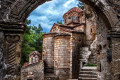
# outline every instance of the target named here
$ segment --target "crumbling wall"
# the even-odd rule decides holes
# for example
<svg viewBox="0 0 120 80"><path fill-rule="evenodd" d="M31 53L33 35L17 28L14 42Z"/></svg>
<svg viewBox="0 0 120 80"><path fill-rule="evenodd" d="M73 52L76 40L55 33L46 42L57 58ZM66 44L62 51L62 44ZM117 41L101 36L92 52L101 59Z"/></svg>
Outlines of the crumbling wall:
<svg viewBox="0 0 120 80"><path fill-rule="evenodd" d="M91 49L93 54L94 52L97 57L97 62L98 76L98 80L112 80L111 73L111 61L110 63L108 59L111 57L108 58L108 56L112 53L109 52L110 44L108 40L107 39L107 34L108 30L104 23L100 17L97 17L97 21L96 24L97 22L97 27L95 28L97 28L96 31L97 29L97 34L96 41L95 39L91 45Z"/></svg>
<svg viewBox="0 0 120 80"><path fill-rule="evenodd" d="M22 68L21 71L21 80L25 80L29 79L36 80L44 80L44 65L43 61L33 64L31 64L27 66Z"/></svg>
<svg viewBox="0 0 120 80"><path fill-rule="evenodd" d="M95 37L96 31L96 15L93 11L91 7L87 5L85 5L85 11L86 25L86 45L88 46L92 43L96 36ZM94 33L94 34L93 35L93 33Z"/></svg>
<svg viewBox="0 0 120 80"><path fill-rule="evenodd" d="M87 45L90 45L91 53L92 53L96 56L97 60L97 64L98 76L98 80L112 80L111 75L112 75L111 72L111 62L109 62L110 54L111 54L109 50L110 46L110 44L108 40L107 39L108 35L107 37L109 31L101 17L97 15L96 14L94 11L90 6L86 5L86 29L87 27L86 31L86 35L87 39L86 37L87 43L86 41ZM95 37L94 35L92 34L96 34L96 36L97 37L93 39L93 35Z"/></svg>

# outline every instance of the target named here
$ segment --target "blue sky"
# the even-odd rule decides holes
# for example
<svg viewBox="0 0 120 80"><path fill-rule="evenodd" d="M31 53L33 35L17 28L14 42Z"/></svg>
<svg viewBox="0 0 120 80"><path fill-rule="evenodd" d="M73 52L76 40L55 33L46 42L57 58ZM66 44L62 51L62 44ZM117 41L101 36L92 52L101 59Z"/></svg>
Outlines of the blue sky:
<svg viewBox="0 0 120 80"><path fill-rule="evenodd" d="M76 0L53 0L48 2L47 2L39 6L29 15L28 19L31 20L31 24L29 25L33 25L38 26L38 24L41 24L42 27L44 32L48 32L46 33L50 32L51 27L52 29L53 24L57 22L58 21L64 20L63 19L63 17L64 13L65 13L70 9L74 7L78 7L77 6L78 1Z"/></svg>

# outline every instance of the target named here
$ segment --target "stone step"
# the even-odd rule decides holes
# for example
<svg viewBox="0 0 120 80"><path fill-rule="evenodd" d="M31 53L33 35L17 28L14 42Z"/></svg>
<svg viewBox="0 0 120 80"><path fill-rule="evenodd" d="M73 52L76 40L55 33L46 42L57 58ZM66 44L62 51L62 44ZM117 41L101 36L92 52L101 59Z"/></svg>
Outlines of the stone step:
<svg viewBox="0 0 120 80"><path fill-rule="evenodd" d="M85 78L79 77L79 79L77 80L97 80L97 78Z"/></svg>
<svg viewBox="0 0 120 80"><path fill-rule="evenodd" d="M98 69L95 67L84 67L80 70L83 71L96 71Z"/></svg>
<svg viewBox="0 0 120 80"><path fill-rule="evenodd" d="M81 69L81 71L97 71L94 69Z"/></svg>
<svg viewBox="0 0 120 80"><path fill-rule="evenodd" d="M82 77L91 78L97 78L97 75L87 74L81 74L78 76Z"/></svg>
<svg viewBox="0 0 120 80"><path fill-rule="evenodd" d="M97 71L96 73L97 69L96 67L86 67L86 66L82 68L79 75L79 79L77 80L97 80Z"/></svg>
<svg viewBox="0 0 120 80"><path fill-rule="evenodd" d="M96 74L96 72L90 71L80 71L80 74L94 74L92 75Z"/></svg>

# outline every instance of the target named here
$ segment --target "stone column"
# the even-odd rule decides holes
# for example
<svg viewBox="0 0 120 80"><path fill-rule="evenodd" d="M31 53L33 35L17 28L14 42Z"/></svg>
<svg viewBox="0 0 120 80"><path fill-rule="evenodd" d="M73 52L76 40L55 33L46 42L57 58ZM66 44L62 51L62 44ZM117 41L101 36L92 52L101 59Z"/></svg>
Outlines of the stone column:
<svg viewBox="0 0 120 80"><path fill-rule="evenodd" d="M112 48L112 74L113 72L112 77L113 79L111 80L120 80L120 31L119 27L115 27L117 28L113 28L111 32Z"/></svg>
<svg viewBox="0 0 120 80"><path fill-rule="evenodd" d="M20 73L21 69L19 68L21 68L20 64L21 56L21 44L22 36L24 31L25 25L21 23L4 22L0 22L0 30L3 31L4 35L5 36L1 35L4 37L4 44L3 57L3 61L2 72L3 70L2 75L3 73L2 78L1 80L20 80ZM0 44L1 46L1 42Z"/></svg>

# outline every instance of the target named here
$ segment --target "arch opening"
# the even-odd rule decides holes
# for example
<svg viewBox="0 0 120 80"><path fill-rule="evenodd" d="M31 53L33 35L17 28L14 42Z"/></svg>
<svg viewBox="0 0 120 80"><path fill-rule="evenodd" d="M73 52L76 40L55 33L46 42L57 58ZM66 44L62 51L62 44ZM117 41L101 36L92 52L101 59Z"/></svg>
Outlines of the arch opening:
<svg viewBox="0 0 120 80"><path fill-rule="evenodd" d="M90 27L90 33L87 31L86 32L87 34L85 35L86 37L89 33L90 35L92 36L88 38L84 38L84 40L74 38L75 39L73 42L77 43L78 40L80 42L78 42L81 46L76 45L77 46L70 46L74 49L71 51L74 51L72 54L76 53L75 50L78 50L78 47L84 47L85 51L86 49L85 46L90 47L86 50L89 50L97 57L97 68L99 72L99 76L97 76L98 79L102 80L107 80L114 79L113 74L117 73L118 75L115 76L115 80L119 79L118 76L119 75L117 71L111 71L112 66L111 61L112 61L112 57L115 58L112 56L111 47L112 42L110 38L109 40L109 34L112 28L116 27L116 28L112 30L120 31L119 30L115 25L118 21L117 15L112 13L114 12L111 6L107 6L106 4L109 4L105 1L106 2L99 1L81 0L85 5L85 26L88 26L88 23ZM29 14L38 6L45 2L47 0L39 1L40 0L34 1L36 0L29 1L17 0L11 8L5 8L6 13L5 11L5 13L0 12L4 15L1 17L0 15L1 20L4 20L0 22L0 26L4 26L6 27L2 27L3 32L5 35L5 47L6 47L4 52L6 55L11 53L11 49L13 49L15 52L12 54L19 54L15 57L19 59L16 63L17 64L16 72L18 72L17 78L20 79L19 72L21 72L17 69L20 68L20 56L19 56L21 52L20 49L21 42L20 41L22 38L22 36L21 36L24 30L24 25L21 23L25 23L25 21ZM78 59L73 59L79 55L72 55L71 57L73 61L72 62L72 66L70 69L71 73L69 74L71 75L70 78L76 78L76 70L77 72L76 66L76 62L80 63L79 62ZM11 61L4 57L5 62L8 62L5 64L7 64L11 63L6 61ZM56 74L59 74L60 69L59 71L58 67L56 67ZM57 37L59 36L55 36L55 40L59 42L60 42ZM69 40L69 35L65 35L68 36L65 38ZM67 73L67 70L62 70L63 72ZM106 7L110 7L112 10L111 11ZM33 73L30 72L29 74L31 77ZM114 35L114 31L111 33L113 37ZM67 44L67 40L63 40L64 43L66 41L66 45ZM84 32L84 26L80 27L83 29ZM73 38L76 34L72 34ZM54 62L56 64L60 62L58 62L56 63L55 59ZM81 59L81 64L84 64ZM4 68L3 72L7 71ZM11 69L11 70L7 72L10 74L9 72L14 69ZM59 35L61 39L63 36ZM105 69L108 72L106 73L105 74ZM81 69L84 66L80 66ZM7 78L7 76L4 76L4 78ZM82 35L81 35L83 39L84 36ZM11 80L13 79L10 75ZM67 20L65 20L66 22L65 21L66 25ZM68 24L71 25L75 25L73 24ZM66 19L70 19L69 17ZM85 27L88 29L89 27ZM115 67L113 68L117 68L117 69L119 68ZM96 30L96 31L93 30L97 29ZM74 33L74 32L75 31L71 32ZM77 33L76 37L78 35ZM114 50L113 53L115 53ZM8 57L10 57L9 54ZM74 18L77 19L79 18ZM54 35L56 34L51 34ZM115 43L114 40L113 42ZM20 44L15 44L18 43ZM12 48L15 47L14 49ZM83 54L82 57L84 56ZM116 64L115 61L114 63ZM10 2L9 4L11 4ZM81 19L80 21L82 21ZM12 23L13 21L13 25ZM7 22L7 26L6 24ZM54 25L56 25L55 23ZM1 40L0 42L2 42ZM82 45L81 43L82 41ZM70 45L69 43L68 45ZM79 73L78 71L77 73ZM25 72L24 74L26 74ZM1 77L0 78L2 80ZM23 2L25 3L22 3ZM9 11L6 11L7 10ZM52 33L52 30L51 31ZM116 40L117 42L117 39ZM109 66L111 67L108 67ZM107 76L104 76L105 75Z"/></svg>

